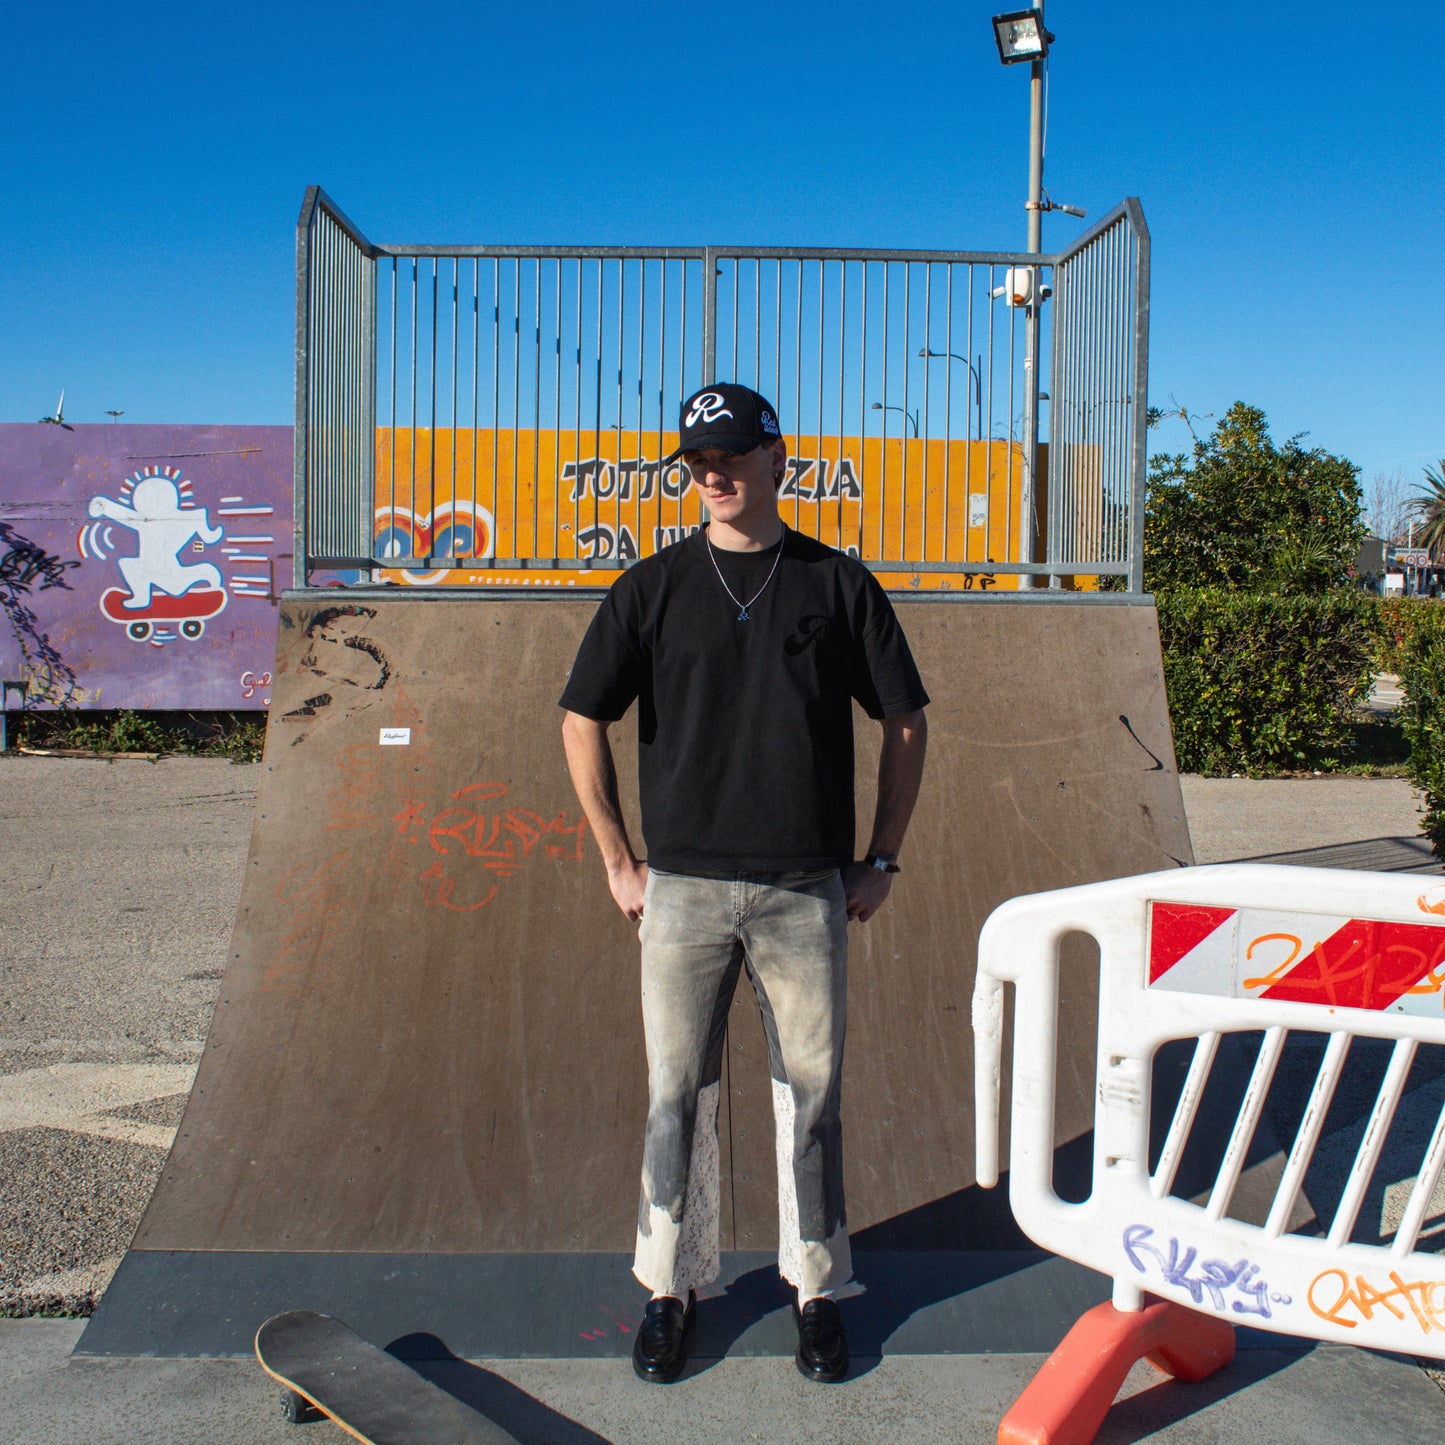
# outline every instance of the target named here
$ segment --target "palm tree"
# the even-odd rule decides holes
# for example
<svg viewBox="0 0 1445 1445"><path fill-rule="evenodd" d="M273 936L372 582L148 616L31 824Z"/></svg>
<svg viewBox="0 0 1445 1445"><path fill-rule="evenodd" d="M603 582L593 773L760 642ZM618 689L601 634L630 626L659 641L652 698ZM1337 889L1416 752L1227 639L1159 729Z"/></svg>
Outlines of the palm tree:
<svg viewBox="0 0 1445 1445"><path fill-rule="evenodd" d="M1425 484L1417 488L1417 494L1411 504L1411 510L1419 520L1420 528L1417 538L1418 543L1428 548L1432 555L1437 557L1445 552L1445 459L1441 459L1434 468L1425 467Z"/></svg>

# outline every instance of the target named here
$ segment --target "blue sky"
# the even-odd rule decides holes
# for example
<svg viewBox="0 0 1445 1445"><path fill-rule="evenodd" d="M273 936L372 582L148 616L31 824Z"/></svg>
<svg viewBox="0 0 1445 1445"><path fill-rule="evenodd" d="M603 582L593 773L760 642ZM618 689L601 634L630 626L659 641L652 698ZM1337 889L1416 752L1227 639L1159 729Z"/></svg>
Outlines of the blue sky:
<svg viewBox="0 0 1445 1445"><path fill-rule="evenodd" d="M6 15L7 82L0 96L0 421L45 416L64 385L68 421L103 421L117 407L128 422L285 423L292 419L295 220L306 184L319 182L371 238L384 242L717 243L1015 249L1026 239L1027 68L999 65L985 4L732 3L441 3L408 11L388 3L56 4L41 0ZM1047 189L1099 217L1127 193L1141 197L1153 240L1151 401L1219 415L1236 398L1264 407L1277 439L1298 432L1374 473L1420 470L1445 454L1439 28L1424 11L1390 12L1337 0L1258 7L1235 3L1154 5L1052 0ZM1044 249L1058 248L1087 223L1046 216ZM1189 435L1176 419L1153 434L1154 449L1185 449Z"/></svg>

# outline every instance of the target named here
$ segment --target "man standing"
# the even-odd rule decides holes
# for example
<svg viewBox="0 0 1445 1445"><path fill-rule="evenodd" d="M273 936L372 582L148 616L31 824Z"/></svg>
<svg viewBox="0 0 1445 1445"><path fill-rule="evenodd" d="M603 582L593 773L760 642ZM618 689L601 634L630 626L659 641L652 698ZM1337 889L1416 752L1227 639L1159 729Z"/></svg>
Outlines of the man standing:
<svg viewBox="0 0 1445 1445"><path fill-rule="evenodd" d="M833 1293L852 1276L844 1203L839 1102L846 1010L847 922L868 920L887 898L923 771L928 699L888 598L862 563L785 527L777 503L788 454L773 407L748 387L715 383L683 402L679 449L707 512L705 528L635 565L614 584L590 625L561 699L568 770L603 857L613 900L640 931L649 1095L634 1273L654 1293L634 1344L634 1369L646 1381L670 1384L683 1369L697 1288L719 1272L717 1116L726 1020L740 971L745 966L760 1005L768 1046L777 1132L780 1274L797 1288L798 1367L808 1378L833 1382L847 1374L848 1351ZM883 727L877 806L867 858L855 863L853 699ZM608 729L637 702L641 817L649 856L639 861L622 818Z"/></svg>

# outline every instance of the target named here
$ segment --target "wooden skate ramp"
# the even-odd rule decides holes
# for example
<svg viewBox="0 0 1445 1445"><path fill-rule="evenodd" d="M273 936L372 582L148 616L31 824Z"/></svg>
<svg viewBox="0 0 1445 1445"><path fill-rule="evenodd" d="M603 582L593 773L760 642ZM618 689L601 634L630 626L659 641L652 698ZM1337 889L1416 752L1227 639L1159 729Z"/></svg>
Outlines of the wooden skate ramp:
<svg viewBox="0 0 1445 1445"><path fill-rule="evenodd" d="M646 1099L635 930L617 911L565 773L556 700L595 601L330 592L285 599L262 779L239 916L212 1029L179 1135L126 1263L192 1267L195 1256L610 1255L631 1250ZM1150 604L993 599L901 602L898 609L932 698L928 773L889 908L853 933L845 1124L850 1225L861 1249L989 1249L991 1228L973 1227L970 1003L977 932L991 908L1012 895L1190 862L1190 849L1170 739L1154 610ZM724 1105L723 1249L775 1248L773 1148L765 1053L750 989L734 1004ZM1084 969L1060 1011L1069 1089L1060 1104L1059 1139L1081 1136L1092 1126L1093 983ZM859 713L859 845L867 841L879 729ZM625 796L635 796L632 717L613 729ZM125 1266L103 1311L123 1308Z"/></svg>

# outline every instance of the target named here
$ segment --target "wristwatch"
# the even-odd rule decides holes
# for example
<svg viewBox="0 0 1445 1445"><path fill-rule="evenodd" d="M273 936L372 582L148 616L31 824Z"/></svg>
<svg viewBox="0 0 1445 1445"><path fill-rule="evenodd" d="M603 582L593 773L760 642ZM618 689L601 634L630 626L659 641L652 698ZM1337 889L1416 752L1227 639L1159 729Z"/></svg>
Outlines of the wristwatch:
<svg viewBox="0 0 1445 1445"><path fill-rule="evenodd" d="M865 857L864 861L867 866L880 873L896 874L901 871L893 856L885 853L877 852L870 852Z"/></svg>

